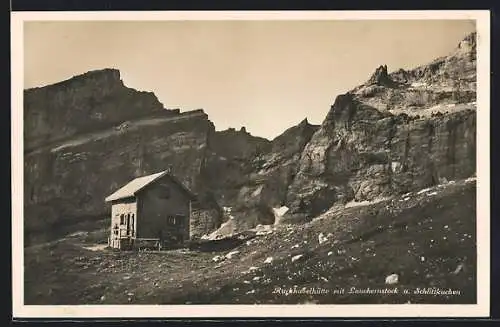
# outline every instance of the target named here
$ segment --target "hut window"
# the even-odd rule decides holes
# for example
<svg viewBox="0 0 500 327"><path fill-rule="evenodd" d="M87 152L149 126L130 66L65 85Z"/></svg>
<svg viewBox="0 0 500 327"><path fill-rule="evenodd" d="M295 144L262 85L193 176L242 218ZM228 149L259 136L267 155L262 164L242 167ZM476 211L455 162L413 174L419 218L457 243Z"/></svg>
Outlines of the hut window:
<svg viewBox="0 0 500 327"><path fill-rule="evenodd" d="M183 223L183 218L185 218L181 215L177 215L174 219L175 223L173 224L182 225Z"/></svg>

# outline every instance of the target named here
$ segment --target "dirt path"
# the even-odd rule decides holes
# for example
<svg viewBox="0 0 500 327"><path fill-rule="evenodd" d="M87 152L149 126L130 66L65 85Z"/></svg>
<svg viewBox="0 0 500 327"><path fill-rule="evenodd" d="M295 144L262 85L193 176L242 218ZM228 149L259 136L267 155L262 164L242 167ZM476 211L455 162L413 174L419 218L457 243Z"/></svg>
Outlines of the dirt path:
<svg viewBox="0 0 500 327"><path fill-rule="evenodd" d="M128 130L135 130L144 127L157 125L169 122L175 122L184 120L203 115L205 114L197 112L191 113L187 112L175 117L153 118L140 119L138 120L125 122L120 125L100 131L75 136L39 147L24 154L29 155L45 151L56 152L68 148L80 145L85 143L99 140L123 133Z"/></svg>

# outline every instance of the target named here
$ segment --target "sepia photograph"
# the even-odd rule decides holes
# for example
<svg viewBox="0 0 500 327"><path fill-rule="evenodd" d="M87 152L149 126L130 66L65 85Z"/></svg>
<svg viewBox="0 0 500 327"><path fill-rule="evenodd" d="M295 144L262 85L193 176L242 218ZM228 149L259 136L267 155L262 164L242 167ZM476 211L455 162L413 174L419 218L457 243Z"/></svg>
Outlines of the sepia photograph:
<svg viewBox="0 0 500 327"><path fill-rule="evenodd" d="M141 316L139 308L148 316L239 315L247 316L272 315L433 315L475 315L488 315L489 279L489 13L484 11L414 12L244 13L146 13L13 13L13 51L18 50L13 67L12 147L13 181L13 281L14 311L39 315L65 316Z"/></svg>

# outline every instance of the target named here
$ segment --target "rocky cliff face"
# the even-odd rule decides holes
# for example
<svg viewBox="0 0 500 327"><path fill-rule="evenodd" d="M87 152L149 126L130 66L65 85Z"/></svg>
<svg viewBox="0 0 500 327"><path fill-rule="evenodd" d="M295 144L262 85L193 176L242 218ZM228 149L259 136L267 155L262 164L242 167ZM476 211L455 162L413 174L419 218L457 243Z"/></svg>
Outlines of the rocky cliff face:
<svg viewBox="0 0 500 327"><path fill-rule="evenodd" d="M223 158L228 159L240 158L241 159L247 159L260 154L268 152L271 147L271 142L264 138L254 136L247 132L245 127L243 127L238 131L232 128L222 131L218 131L212 135L210 142L210 146L213 151Z"/></svg>
<svg viewBox="0 0 500 327"><path fill-rule="evenodd" d="M407 192L433 185L442 181L466 177L475 174L476 110L476 71L475 38L474 34L464 39L450 55L411 70L400 70L390 73L386 65L380 65L366 83L337 98L320 126L312 125L306 119L271 141L250 135L245 129L217 131L202 109L183 113L178 110L166 110L153 94L137 91L124 86L116 69L90 72L61 83L25 91L25 235L28 243L44 233L59 234L58 228L89 217L103 217L109 209L103 201L106 196L134 177L156 172L170 167L178 178L194 191L214 200L221 206L231 207L223 221L225 230L237 231L275 222L275 208L286 207L282 222L304 222L320 214L334 205L342 205L351 201L364 201ZM199 213L199 226L192 226L200 235L217 227L222 222L206 215L214 209Z"/></svg>
<svg viewBox="0 0 500 327"><path fill-rule="evenodd" d="M288 129L282 134L271 141L268 153L260 153L250 159L244 174L245 178L238 186L230 205L232 206L231 215L233 220L232 225L236 231L252 228L259 224L274 224L275 216L272 209L286 205L288 189L294 178L298 167L300 155L306 145L319 126L309 124L306 119L297 125Z"/></svg>
<svg viewBox="0 0 500 327"><path fill-rule="evenodd" d="M385 65L379 67L367 82L348 93L337 97L320 129L314 134L301 155L297 175L289 187L287 198L290 209L287 217L289 221L305 221L325 211L336 203L371 200L397 194L401 194L434 185L446 180L468 177L475 173L476 147L476 116L475 35L471 35L461 42L454 52L429 64L410 71L399 70L389 75Z"/></svg>
<svg viewBox="0 0 500 327"><path fill-rule="evenodd" d="M199 112L179 116L174 118L168 117L135 121L125 128L104 130L46 149L25 155L25 230L28 236L48 229L57 233L57 226L67 224L82 219L101 216L109 210L108 205L104 203L104 198L135 177L150 174L169 168L190 188L197 191L199 174L204 161L208 135L213 130L213 126L208 120L206 114Z"/></svg>
<svg viewBox="0 0 500 327"><path fill-rule="evenodd" d="M288 205L294 209L289 212L303 215L300 219L312 218L325 211L336 202L365 201L397 194L401 194L434 185L442 181L468 177L475 173L475 131L476 117L474 109L470 108L451 114L418 119L401 116L385 115L358 102L347 94L338 98L332 109L333 117L326 120L319 131L315 133L301 156L297 176L289 187Z"/></svg>
<svg viewBox="0 0 500 327"><path fill-rule="evenodd" d="M25 90L24 95L25 151L29 151L41 145L66 139L77 134L83 134L114 126L125 121L150 116L156 113L165 115L174 113L166 110L153 93L145 92L139 92L133 89L125 87L120 77L119 71L114 69L103 69L105 70L92 71L49 86Z"/></svg>
<svg viewBox="0 0 500 327"><path fill-rule="evenodd" d="M232 206L236 200L239 190L248 180L248 175L254 170L253 163L254 159L270 151L271 147L271 142L263 138L253 136L243 128L238 131L232 128L227 130L211 133L209 139L209 147L210 151L207 156L205 164L201 176L204 186L209 189L223 206Z"/></svg>

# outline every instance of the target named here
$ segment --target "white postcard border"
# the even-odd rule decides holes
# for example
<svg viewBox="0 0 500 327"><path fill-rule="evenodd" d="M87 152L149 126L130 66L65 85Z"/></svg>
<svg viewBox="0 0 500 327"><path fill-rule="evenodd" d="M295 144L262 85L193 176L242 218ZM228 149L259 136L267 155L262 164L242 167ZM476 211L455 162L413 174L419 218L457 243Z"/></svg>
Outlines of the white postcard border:
<svg viewBox="0 0 500 327"><path fill-rule="evenodd" d="M144 317L159 318L184 317L365 317L489 317L490 287L490 158L489 136L490 84L490 12L486 10L440 10L434 11L246 11L176 11L81 12L11 12L12 107L11 111L12 217L12 276L13 318L69 318L92 317L127 318ZM477 305L423 305L417 304L395 305L181 305L80 305L74 306L24 305L23 200L23 137L23 21L127 20L242 20L395 20L460 19L477 20L476 28L478 36L477 53L477 215L477 248L478 252L477 279Z"/></svg>

